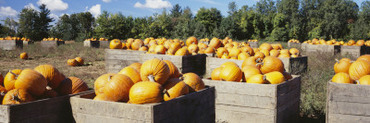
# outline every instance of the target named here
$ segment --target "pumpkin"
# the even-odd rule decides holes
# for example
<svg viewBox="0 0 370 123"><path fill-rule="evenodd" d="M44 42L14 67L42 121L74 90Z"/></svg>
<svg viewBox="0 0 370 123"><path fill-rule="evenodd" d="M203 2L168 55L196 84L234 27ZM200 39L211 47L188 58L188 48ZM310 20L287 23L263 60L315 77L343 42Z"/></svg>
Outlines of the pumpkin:
<svg viewBox="0 0 370 123"><path fill-rule="evenodd" d="M273 49L273 48L270 44L266 43L264 43L260 45L259 49L261 50L265 50L269 51Z"/></svg>
<svg viewBox="0 0 370 123"><path fill-rule="evenodd" d="M58 94L63 96L64 95L72 94L72 80L68 78L67 78L61 82L59 86L56 90L58 93Z"/></svg>
<svg viewBox="0 0 370 123"><path fill-rule="evenodd" d="M257 63L262 62L260 58L257 58L253 56L254 57L249 57L243 61L242 66L243 69L245 65L246 66L250 66L248 65L254 66L258 66L256 67L260 68L260 65L257 65Z"/></svg>
<svg viewBox="0 0 370 123"><path fill-rule="evenodd" d="M289 51L290 54L299 56L300 53L298 49L294 48L291 48Z"/></svg>
<svg viewBox="0 0 370 123"><path fill-rule="evenodd" d="M102 101L109 101L109 99L103 94L98 94L100 95L96 95L93 99L93 100Z"/></svg>
<svg viewBox="0 0 370 123"><path fill-rule="evenodd" d="M67 62L68 65L71 66L77 66L78 65L78 61L75 59L68 59Z"/></svg>
<svg viewBox="0 0 370 123"><path fill-rule="evenodd" d="M232 65L228 64L230 65L225 65L222 69L220 74L220 78L225 81L233 81L240 82L242 78L242 72L238 66Z"/></svg>
<svg viewBox="0 0 370 123"><path fill-rule="evenodd" d="M164 93L164 101L167 101L183 95L185 95L189 93L189 87L185 84L186 83L177 78L171 78L173 79L169 79L167 83L164 87L164 89L168 90Z"/></svg>
<svg viewBox="0 0 370 123"><path fill-rule="evenodd" d="M216 49L220 47L221 45L221 41L217 38L212 38L209 44L209 47L215 48Z"/></svg>
<svg viewBox="0 0 370 123"><path fill-rule="evenodd" d="M104 93L103 89L104 87L110 80L115 74L113 73L107 73L109 74L104 74L97 78L94 83L94 90L96 95L102 94Z"/></svg>
<svg viewBox="0 0 370 123"><path fill-rule="evenodd" d="M368 62L370 62L370 54L365 54L367 55L362 55L359 57L358 57L356 61L360 60L364 60Z"/></svg>
<svg viewBox="0 0 370 123"><path fill-rule="evenodd" d="M198 44L197 38L193 36L191 37L189 37L186 41L186 46L189 46L191 44Z"/></svg>
<svg viewBox="0 0 370 123"><path fill-rule="evenodd" d="M140 72L141 66L143 64L139 63L133 63L127 67L131 67L135 69L139 72Z"/></svg>
<svg viewBox="0 0 370 123"><path fill-rule="evenodd" d="M182 77L179 78L186 83L190 88L189 89L190 92L197 91L201 90L205 88L205 85L201 78L196 74L194 73L185 73L187 74L183 74Z"/></svg>
<svg viewBox="0 0 370 123"><path fill-rule="evenodd" d="M149 60L146 61L142 64L140 72L141 78L144 81L149 81L149 78L147 77L154 77L154 81L161 84L162 85L164 85L167 80L170 76L170 70L167 64L163 61L156 58Z"/></svg>
<svg viewBox="0 0 370 123"><path fill-rule="evenodd" d="M175 52L179 49L181 48L181 44L177 42L171 44L169 49L173 49Z"/></svg>
<svg viewBox="0 0 370 123"><path fill-rule="evenodd" d="M237 58L239 60L244 60L248 58L249 57L251 56L247 53L243 52L239 54Z"/></svg>
<svg viewBox="0 0 370 123"><path fill-rule="evenodd" d="M61 73L54 67L52 65L46 64L44 65L40 65L34 68L34 70L38 72L44 76L47 81L48 84L51 88L56 89L65 78L65 76Z"/></svg>
<svg viewBox="0 0 370 123"><path fill-rule="evenodd" d="M58 96L58 93L55 91L50 88L52 87L47 86L45 91L43 95L42 94L42 98L52 98Z"/></svg>
<svg viewBox="0 0 370 123"><path fill-rule="evenodd" d="M216 52L218 58L221 58L223 54L226 54L224 53L228 54L228 53L227 49L226 49L222 47L221 47L217 49Z"/></svg>
<svg viewBox="0 0 370 123"><path fill-rule="evenodd" d="M69 81L70 79L72 83L72 89L71 94L76 94L80 92L87 91L89 88L87 84L82 80L76 77L68 77Z"/></svg>
<svg viewBox="0 0 370 123"><path fill-rule="evenodd" d="M175 54L175 56L184 56L189 55L189 52L186 47L185 47L178 49Z"/></svg>
<svg viewBox="0 0 370 123"><path fill-rule="evenodd" d="M241 48L241 51L244 52L248 53L249 55L254 56L254 51L251 47L247 46L245 46Z"/></svg>
<svg viewBox="0 0 370 123"><path fill-rule="evenodd" d="M4 80L4 87L5 87L7 91L9 91L15 88L14 87L15 82L17 79L19 75L22 71L21 69L15 69L10 71L5 75Z"/></svg>
<svg viewBox="0 0 370 123"><path fill-rule="evenodd" d="M169 78L178 78L180 75L180 73L178 69L171 61L167 60L163 60L167 65L169 68L170 74Z"/></svg>
<svg viewBox="0 0 370 123"><path fill-rule="evenodd" d="M354 82L347 73L340 72L342 73L338 73L333 76L332 81L333 82L338 83L342 83L353 84Z"/></svg>
<svg viewBox="0 0 370 123"><path fill-rule="evenodd" d="M350 67L349 70L349 74L351 78L351 79L356 80L360 79L363 76L370 74L370 62L368 62L364 60L360 60L353 62Z"/></svg>
<svg viewBox="0 0 370 123"><path fill-rule="evenodd" d="M269 54L270 54L270 56L278 57L280 55L280 51L274 49L272 50L271 50Z"/></svg>
<svg viewBox="0 0 370 123"><path fill-rule="evenodd" d="M80 57L76 57L75 60L77 61L78 65L82 66L83 64L84 66L84 60Z"/></svg>
<svg viewBox="0 0 370 123"><path fill-rule="evenodd" d="M116 74L106 83L103 89L103 92L106 97L109 101L122 101L127 102L129 98L129 93L130 89L134 84L131 79L127 76L122 74Z"/></svg>
<svg viewBox="0 0 370 123"><path fill-rule="evenodd" d="M242 71L244 71L244 80L248 80L250 77L254 75L261 74L260 70L258 68L254 67L244 67Z"/></svg>
<svg viewBox="0 0 370 123"><path fill-rule="evenodd" d="M122 74L127 76L135 83L140 82L141 80L140 74L139 71L138 71L135 69L131 67L126 67L122 69L118 74Z"/></svg>
<svg viewBox="0 0 370 123"><path fill-rule="evenodd" d="M162 45L159 45L155 46L154 52L157 54L165 54L166 50L166 48Z"/></svg>
<svg viewBox="0 0 370 123"><path fill-rule="evenodd" d="M188 50L190 54L195 53L197 53L199 50L198 46L195 44L191 44L189 45L188 46Z"/></svg>
<svg viewBox="0 0 370 123"><path fill-rule="evenodd" d="M131 44L132 51L133 50L139 50L140 47L142 47L143 43L141 40L137 39Z"/></svg>
<svg viewBox="0 0 370 123"><path fill-rule="evenodd" d="M20 55L20 58L24 60L28 59L28 54L26 52L22 52Z"/></svg>
<svg viewBox="0 0 370 123"><path fill-rule="evenodd" d="M215 48L211 47L207 47L204 51L204 53L215 53Z"/></svg>
<svg viewBox="0 0 370 123"><path fill-rule="evenodd" d="M46 79L45 79L43 75L34 70L30 69L24 69L26 70L22 70L22 71L19 75L14 84L15 89L24 89L28 92L34 96L41 96L44 92L48 83Z"/></svg>
<svg viewBox="0 0 370 123"><path fill-rule="evenodd" d="M262 62L262 65L260 69L263 74L264 74L275 71L284 72L284 65L283 63L279 58L271 56L267 56Z"/></svg>
<svg viewBox="0 0 370 123"><path fill-rule="evenodd" d="M7 92L8 91L4 88L6 87L3 87L1 84L0 87L0 99L2 102L3 98ZM1 103L1 102L0 101L0 103Z"/></svg>
<svg viewBox="0 0 370 123"><path fill-rule="evenodd" d="M277 57L282 58L289 58L292 57L288 54L285 54L279 53L281 54Z"/></svg>
<svg viewBox="0 0 370 123"><path fill-rule="evenodd" d="M264 49L259 51L265 55L263 56L270 56L270 51Z"/></svg>
<svg viewBox="0 0 370 123"><path fill-rule="evenodd" d="M221 80L220 75L222 68L223 67L217 67L219 68L215 68L212 72L211 75L211 79L214 80Z"/></svg>
<svg viewBox="0 0 370 123"><path fill-rule="evenodd" d="M350 65L351 65L351 62L346 60L342 60L338 61L338 59L334 66L334 69L335 73L340 73L341 72L348 73Z"/></svg>
<svg viewBox="0 0 370 123"><path fill-rule="evenodd" d="M366 75L362 77L359 79L359 84L364 85L370 85L370 75Z"/></svg>
<svg viewBox="0 0 370 123"><path fill-rule="evenodd" d="M2 103L3 105L12 104L19 104L27 102L33 101L35 100L30 93L23 89L13 89L6 93L3 99Z"/></svg>
<svg viewBox="0 0 370 123"><path fill-rule="evenodd" d="M0 85L4 85L4 78L2 74L0 72Z"/></svg>
<svg viewBox="0 0 370 123"><path fill-rule="evenodd" d="M232 57L238 57L238 55L239 55L241 51L237 48L231 48L229 52L229 56Z"/></svg>
<svg viewBox="0 0 370 123"><path fill-rule="evenodd" d="M254 57L258 58L263 59L265 58L265 54L261 52L256 52L254 56Z"/></svg>
<svg viewBox="0 0 370 123"><path fill-rule="evenodd" d="M122 44L120 40L116 39L115 39L111 41L109 45L110 49L121 49L122 48ZM127 48L130 49L130 46L131 44L125 46L129 47Z"/></svg>
<svg viewBox="0 0 370 123"><path fill-rule="evenodd" d="M291 55L288 49L282 49L281 51L280 49L280 54L286 54L290 56Z"/></svg>
<svg viewBox="0 0 370 123"><path fill-rule="evenodd" d="M129 92L129 103L136 104L155 103L157 103L163 101L163 87L159 83L148 81L142 81L144 82L135 83L131 88Z"/></svg>
<svg viewBox="0 0 370 123"><path fill-rule="evenodd" d="M143 46L138 49L140 51L148 51L148 47L147 46Z"/></svg>
<svg viewBox="0 0 370 123"><path fill-rule="evenodd" d="M279 84L285 81L284 75L280 72L276 71L268 73L265 74L266 78L267 81L271 84Z"/></svg>
<svg viewBox="0 0 370 123"><path fill-rule="evenodd" d="M266 77L261 74L257 74L255 75L254 75L248 78L246 82L247 83L262 84L266 84L267 83L266 78Z"/></svg>

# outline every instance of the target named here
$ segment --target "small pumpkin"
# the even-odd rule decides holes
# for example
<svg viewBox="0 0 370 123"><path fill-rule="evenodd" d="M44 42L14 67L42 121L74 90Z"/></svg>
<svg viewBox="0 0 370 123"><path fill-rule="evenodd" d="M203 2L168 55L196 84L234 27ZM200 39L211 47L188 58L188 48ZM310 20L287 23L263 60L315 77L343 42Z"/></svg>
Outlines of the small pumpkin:
<svg viewBox="0 0 370 123"><path fill-rule="evenodd" d="M14 85L15 89L24 89L28 92L34 96L41 96L44 92L48 83L47 81L42 74L38 73L38 72L31 69L24 69L26 70L22 70L22 71L19 75Z"/></svg>
<svg viewBox="0 0 370 123"><path fill-rule="evenodd" d="M188 45L188 50L190 54L197 53L199 51L199 47L195 44L192 44Z"/></svg>
<svg viewBox="0 0 370 123"><path fill-rule="evenodd" d="M13 89L6 93L2 102L3 105L12 104L19 104L27 102L33 101L35 100L29 92L23 89Z"/></svg>
<svg viewBox="0 0 370 123"><path fill-rule="evenodd" d="M43 64L45 65L40 65L34 68L34 70L38 72L44 76L47 81L49 86L54 89L58 88L58 87L60 84L65 78L65 76L61 73L53 66L48 64Z"/></svg>
<svg viewBox="0 0 370 123"><path fill-rule="evenodd" d="M271 84L279 84L285 81L284 75L280 72L276 71L272 71L274 72L267 73L265 74L266 78L267 81Z"/></svg>
<svg viewBox="0 0 370 123"><path fill-rule="evenodd" d="M358 60L354 62L353 62L350 67L349 70L349 74L351 78L351 79L356 80L360 79L363 76L370 74L370 62L368 62L364 60Z"/></svg>
<svg viewBox="0 0 370 123"><path fill-rule="evenodd" d="M211 75L211 79L214 80L221 80L220 75L222 68L223 67L217 67L219 68L215 68L212 72Z"/></svg>
<svg viewBox="0 0 370 123"><path fill-rule="evenodd" d="M157 54L165 54L166 50L166 48L162 45L159 45L155 46L154 52Z"/></svg>
<svg viewBox="0 0 370 123"><path fill-rule="evenodd" d="M264 75L260 74L255 74L257 75L254 75L248 78L246 82L247 83L261 84L265 84L269 82L266 81L266 77Z"/></svg>
<svg viewBox="0 0 370 123"><path fill-rule="evenodd" d="M183 95L185 95L189 93L189 88L186 84L186 83L177 78L171 78L173 79L169 79L167 83L164 87L167 91L164 94L164 101L167 101Z"/></svg>
<svg viewBox="0 0 370 123"><path fill-rule="evenodd" d="M221 41L217 38L212 38L209 44L209 47L215 48L216 49L220 47L221 45Z"/></svg>
<svg viewBox="0 0 370 123"><path fill-rule="evenodd" d="M140 82L141 80L140 74L139 71L138 71L135 69L131 67L126 67L122 69L118 74L122 74L127 76L135 83Z"/></svg>
<svg viewBox="0 0 370 123"><path fill-rule="evenodd" d="M242 72L238 66L232 65L229 64L229 65L224 66L221 71L220 76L221 79L225 81L233 81L240 82L242 78Z"/></svg>
<svg viewBox="0 0 370 123"><path fill-rule="evenodd" d="M130 88L129 95L129 103L136 104L155 103L157 103L163 101L163 88L160 83L148 81L143 81L141 82L136 83Z"/></svg>
<svg viewBox="0 0 370 123"><path fill-rule="evenodd" d="M283 63L279 58L271 56L267 56L262 62L262 64L261 69L260 69L263 74L264 74L275 71L284 72L284 65Z"/></svg>
<svg viewBox="0 0 370 123"><path fill-rule="evenodd" d="M238 55L238 60L244 60L248 58L249 57L251 56L247 53L243 52Z"/></svg>
<svg viewBox="0 0 370 123"><path fill-rule="evenodd" d="M78 61L75 59L68 59L67 62L68 65L71 66L77 66L78 65Z"/></svg>
<svg viewBox="0 0 370 123"><path fill-rule="evenodd" d="M76 57L75 60L77 61L78 65L82 66L83 64L84 66L84 60L80 57Z"/></svg>
<svg viewBox="0 0 370 123"><path fill-rule="evenodd" d="M26 52L22 52L20 55L20 58L24 60L28 59L28 54Z"/></svg>
<svg viewBox="0 0 370 123"><path fill-rule="evenodd" d="M106 97L109 101L120 101L127 102L129 98L129 93L130 89L134 84L131 79L127 76L122 74L116 74L106 84L103 89L103 92Z"/></svg>
<svg viewBox="0 0 370 123"><path fill-rule="evenodd" d="M15 69L10 71L5 75L4 82L4 86L8 92L9 91L15 88L14 87L15 82L17 79L19 75L22 71L21 69Z"/></svg>
<svg viewBox="0 0 370 123"><path fill-rule="evenodd" d="M140 72L141 80L145 81L149 81L149 76L153 76L155 81L156 82L162 84L160 85L164 85L167 80L170 76L170 70L167 64L163 61L156 58L149 60L146 61L142 64Z"/></svg>
<svg viewBox="0 0 370 123"><path fill-rule="evenodd" d="M362 77L359 79L359 84L364 85L370 85L370 75L366 75Z"/></svg>
<svg viewBox="0 0 370 123"><path fill-rule="evenodd" d="M190 92L197 91L201 90L205 88L205 85L201 78L196 74L194 73L185 73L187 74L183 74L182 77L179 78L186 83L190 88L189 89Z"/></svg>
<svg viewBox="0 0 370 123"><path fill-rule="evenodd" d="M264 43L260 45L259 49L261 50L265 50L269 51L273 49L273 48L270 44L266 43Z"/></svg>
<svg viewBox="0 0 370 123"><path fill-rule="evenodd" d="M346 73L340 72L342 73L338 73L333 76L332 81L332 82L341 83L353 84L354 82L347 73Z"/></svg>
<svg viewBox="0 0 370 123"><path fill-rule="evenodd" d="M169 68L170 74L169 78L178 78L180 75L180 73L178 69L171 61L167 60L163 60L167 65Z"/></svg>
<svg viewBox="0 0 370 123"><path fill-rule="evenodd" d="M110 43L109 45L110 49L121 49L122 48L122 44L120 40L118 39L113 39ZM128 48L129 50L131 45L130 43L130 45L126 45Z"/></svg>
<svg viewBox="0 0 370 123"><path fill-rule="evenodd" d="M186 46L188 46L192 44L198 44L198 41L196 37L192 36L193 37L189 37L186 41Z"/></svg>

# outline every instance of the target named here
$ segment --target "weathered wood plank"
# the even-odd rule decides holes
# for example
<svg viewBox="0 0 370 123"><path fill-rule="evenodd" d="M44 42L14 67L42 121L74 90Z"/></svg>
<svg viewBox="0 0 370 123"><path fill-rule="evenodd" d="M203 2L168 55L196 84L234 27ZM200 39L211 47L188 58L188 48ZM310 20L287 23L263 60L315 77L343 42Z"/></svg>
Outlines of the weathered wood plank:
<svg viewBox="0 0 370 123"><path fill-rule="evenodd" d="M86 41L88 40L84 41L84 47L88 47L99 48L100 44L100 42L98 41Z"/></svg>
<svg viewBox="0 0 370 123"><path fill-rule="evenodd" d="M330 120L331 118L331 120L326 123L369 123L370 121L370 117L357 116L351 115L334 114L333 114L328 114L330 115L328 116Z"/></svg>
<svg viewBox="0 0 370 123"><path fill-rule="evenodd" d="M355 58L357 58L362 55L366 54L370 54L370 47L368 46L341 46L341 54L342 56L349 55Z"/></svg>
<svg viewBox="0 0 370 123"><path fill-rule="evenodd" d="M66 43L63 41L41 41L41 46L45 48L55 48L59 46L59 45L63 45Z"/></svg>
<svg viewBox="0 0 370 123"><path fill-rule="evenodd" d="M303 50L306 54L307 55L318 53L323 53L332 55L339 54L341 50L341 47L336 45L313 45L307 44L303 46L305 48L302 48Z"/></svg>
<svg viewBox="0 0 370 123"><path fill-rule="evenodd" d="M0 48L3 50L15 50L17 48L23 48L23 41L17 40L0 40Z"/></svg>
<svg viewBox="0 0 370 123"><path fill-rule="evenodd" d="M216 112L216 118L218 122L237 123L275 123L276 115L270 114L272 115L266 114L262 114L258 112L262 110L260 110L255 112L248 112L236 110L231 110L217 109ZM230 109L230 107L226 107L224 108ZM239 107L242 109L245 109L243 108ZM250 109L246 109L244 110L248 110ZM268 112L272 112L274 111L270 111ZM233 106L232 108L234 108Z"/></svg>

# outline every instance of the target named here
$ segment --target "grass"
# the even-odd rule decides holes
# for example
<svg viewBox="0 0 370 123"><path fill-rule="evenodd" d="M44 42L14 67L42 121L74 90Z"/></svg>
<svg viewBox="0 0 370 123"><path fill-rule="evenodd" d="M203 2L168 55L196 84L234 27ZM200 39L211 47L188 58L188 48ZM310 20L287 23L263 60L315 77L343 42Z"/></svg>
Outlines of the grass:
<svg viewBox="0 0 370 123"><path fill-rule="evenodd" d="M83 42L77 42L75 43L71 43L59 46L58 48L42 48L38 42L32 45L26 46L25 45L23 49L19 49L11 51L6 51L0 50L0 73L4 76L9 70L16 69L34 68L39 65L46 64L51 64L68 77L73 76L83 79L84 81L88 83L89 87L93 87L93 83L97 77L107 72L105 71L104 54L104 49L90 48L83 47ZM67 65L67 60L73 58L78 57L76 56L82 57L85 62L85 66L72 67ZM18 57L21 52L27 52L29 56L30 60L23 60Z"/></svg>

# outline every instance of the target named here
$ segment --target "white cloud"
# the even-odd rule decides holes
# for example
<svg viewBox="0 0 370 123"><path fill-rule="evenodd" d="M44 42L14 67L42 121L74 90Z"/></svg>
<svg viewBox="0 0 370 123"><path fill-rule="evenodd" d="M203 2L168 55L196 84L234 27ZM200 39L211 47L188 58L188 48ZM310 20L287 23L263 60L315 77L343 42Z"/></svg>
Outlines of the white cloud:
<svg viewBox="0 0 370 123"><path fill-rule="evenodd" d="M111 0L101 0L106 3L112 2L111 1Z"/></svg>
<svg viewBox="0 0 370 123"><path fill-rule="evenodd" d="M37 3L38 5L45 4L47 8L51 10L52 11L62 11L68 9L68 4L64 2L61 0L39 0Z"/></svg>
<svg viewBox="0 0 370 123"><path fill-rule="evenodd" d="M28 8L36 10L38 9L31 3L28 4L24 6L24 8Z"/></svg>
<svg viewBox="0 0 370 123"><path fill-rule="evenodd" d="M163 0L145 0L145 4L139 3L141 2L136 2L134 6L134 7L139 8L148 8L155 9L168 8L172 7L171 3L169 1Z"/></svg>
<svg viewBox="0 0 370 123"><path fill-rule="evenodd" d="M59 20L59 16L58 16L55 14L51 13L50 16L52 18L55 20Z"/></svg>
<svg viewBox="0 0 370 123"><path fill-rule="evenodd" d="M11 6L5 7L1 6L0 9L0 16L9 16L10 17L17 16L17 11L10 7Z"/></svg>
<svg viewBox="0 0 370 123"><path fill-rule="evenodd" d="M96 4L96 5L91 7L88 11L96 18L101 14L101 5L100 4Z"/></svg>

